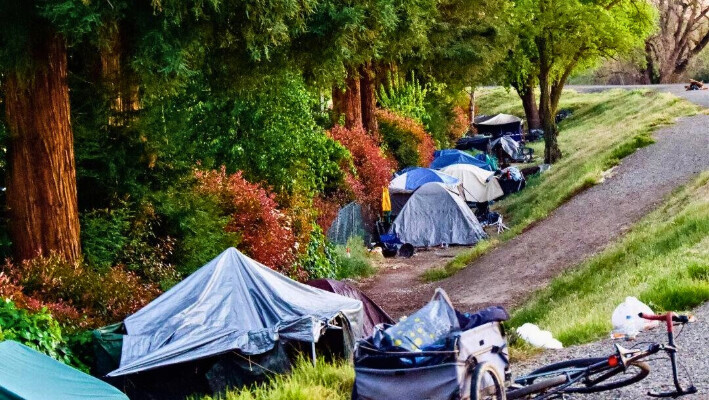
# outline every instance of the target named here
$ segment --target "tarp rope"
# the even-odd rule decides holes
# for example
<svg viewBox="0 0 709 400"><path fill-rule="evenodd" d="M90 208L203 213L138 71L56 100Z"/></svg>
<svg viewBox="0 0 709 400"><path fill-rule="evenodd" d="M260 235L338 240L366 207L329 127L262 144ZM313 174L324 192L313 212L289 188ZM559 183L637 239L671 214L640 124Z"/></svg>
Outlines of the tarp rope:
<svg viewBox="0 0 709 400"><path fill-rule="evenodd" d="M251 365L254 364L266 371L272 374L276 374L278 373L256 362L251 360L250 356L247 358L235 351L233 353L236 355L249 363L249 370L253 372L253 369Z"/></svg>

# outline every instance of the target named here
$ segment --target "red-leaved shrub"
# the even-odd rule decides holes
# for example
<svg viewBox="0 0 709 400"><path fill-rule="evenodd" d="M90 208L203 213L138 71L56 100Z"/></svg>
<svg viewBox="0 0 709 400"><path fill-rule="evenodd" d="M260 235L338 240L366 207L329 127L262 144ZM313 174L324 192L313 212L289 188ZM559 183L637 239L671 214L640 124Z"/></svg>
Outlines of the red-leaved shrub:
<svg viewBox="0 0 709 400"><path fill-rule="evenodd" d="M258 184L249 182L243 178L241 171L228 175L224 167L219 170L202 171L198 170L194 173L198 180L198 190L217 197L221 208L228 214L230 218L225 230L240 235L239 249L249 256L269 267L286 274L293 276L292 267L297 258L296 239L291 227L291 222L287 215L279 210L274 194Z"/></svg>
<svg viewBox="0 0 709 400"><path fill-rule="evenodd" d="M383 140L387 145L397 159L400 168L411 166L428 166L433 159L435 148L434 142L430 135L426 132L422 124L411 118L402 116L392 111L384 109L379 109L376 114Z"/></svg>
<svg viewBox="0 0 709 400"><path fill-rule="evenodd" d="M452 110L454 117L450 126L448 130L448 135L451 142L454 143L466 134L470 127L470 115L466 110L459 106L454 106Z"/></svg>
<svg viewBox="0 0 709 400"><path fill-rule="evenodd" d="M352 156L352 161L356 171L356 177L350 173L346 174L345 181L357 199L364 207L370 218L380 211L382 191L384 187L388 186L392 173L397 165L382 152L377 138L367 134L362 128L350 130L338 125L334 127L327 134L348 149Z"/></svg>
<svg viewBox="0 0 709 400"><path fill-rule="evenodd" d="M37 311L45 306L56 319L66 324L76 325L83 328L94 327L121 320L130 314L138 310L160 294L159 288L154 283L146 283L134 273L126 270L119 266L112 267L105 273L96 272L81 262L70 263L55 254L48 257L40 257L15 264L7 260L0 275L0 297L11 298L19 307Z"/></svg>

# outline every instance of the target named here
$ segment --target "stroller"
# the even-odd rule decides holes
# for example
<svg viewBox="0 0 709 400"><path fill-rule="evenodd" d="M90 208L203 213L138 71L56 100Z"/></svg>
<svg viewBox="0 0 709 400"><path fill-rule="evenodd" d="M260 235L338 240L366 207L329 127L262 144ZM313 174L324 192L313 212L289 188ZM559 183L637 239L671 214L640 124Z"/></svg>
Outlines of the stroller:
<svg viewBox="0 0 709 400"><path fill-rule="evenodd" d="M473 371L481 366L492 370L499 384L510 378L508 353L504 331L500 322L510 318L502 307L490 307L473 314L461 313L453 308L445 292L441 289L437 289L431 301L420 310L395 325L378 325L372 336L357 343L355 350L355 382L352 395L352 400L377 400L382 399L401 400L418 399L437 400L470 399ZM484 386L494 382L483 382Z"/></svg>

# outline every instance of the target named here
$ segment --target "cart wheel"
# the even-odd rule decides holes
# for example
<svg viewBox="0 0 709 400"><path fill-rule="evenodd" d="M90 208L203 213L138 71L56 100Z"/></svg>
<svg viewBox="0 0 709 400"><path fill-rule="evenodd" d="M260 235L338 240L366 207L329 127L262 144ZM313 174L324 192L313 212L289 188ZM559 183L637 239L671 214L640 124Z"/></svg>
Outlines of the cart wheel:
<svg viewBox="0 0 709 400"><path fill-rule="evenodd" d="M506 394L503 380L491 363L483 362L476 365L472 373L471 380L470 400L506 400Z"/></svg>

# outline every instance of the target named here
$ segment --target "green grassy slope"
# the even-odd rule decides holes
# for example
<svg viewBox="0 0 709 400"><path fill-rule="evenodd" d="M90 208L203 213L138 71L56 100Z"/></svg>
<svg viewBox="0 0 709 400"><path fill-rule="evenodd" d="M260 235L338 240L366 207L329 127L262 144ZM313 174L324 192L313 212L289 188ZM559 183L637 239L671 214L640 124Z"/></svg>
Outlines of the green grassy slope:
<svg viewBox="0 0 709 400"><path fill-rule="evenodd" d="M422 278L429 281L441 279L452 275L501 242L514 237L532 224L545 218L552 211L579 192L600 182L605 171L619 163L621 159L633 153L636 149L653 143L651 133L660 126L670 123L678 117L696 114L699 110L697 106L671 95L648 90L614 90L598 93L582 94L567 90L561 100L560 108L573 110L572 116L560 124L559 144L564 157L545 174L530 179L525 189L499 202L494 208L502 213L510 230L482 248L474 248L462 253L443 267L428 270ZM478 102L480 113L491 114L503 112L523 116L523 112L520 100L514 93L508 93L502 89L487 89L482 92ZM532 145L539 160L543 162L543 140Z"/></svg>

